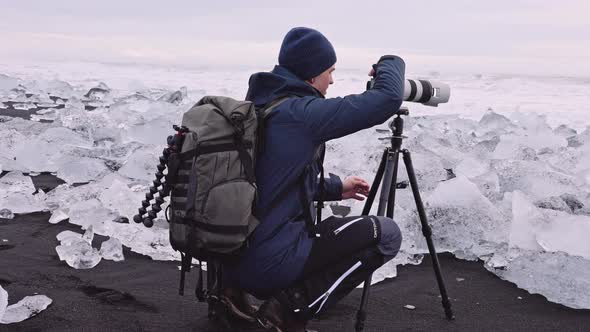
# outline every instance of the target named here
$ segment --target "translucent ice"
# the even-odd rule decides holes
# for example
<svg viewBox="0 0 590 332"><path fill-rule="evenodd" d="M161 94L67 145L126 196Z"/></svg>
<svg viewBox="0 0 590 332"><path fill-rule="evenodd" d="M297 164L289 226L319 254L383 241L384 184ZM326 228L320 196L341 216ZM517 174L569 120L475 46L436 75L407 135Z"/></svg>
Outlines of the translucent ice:
<svg viewBox="0 0 590 332"><path fill-rule="evenodd" d="M145 198L145 193L147 187L138 188L135 192L122 180L122 177L113 177L112 181L104 181L105 189L100 194L99 199L105 208L118 213L120 215L131 219L135 213L137 213L138 204Z"/></svg>
<svg viewBox="0 0 590 332"><path fill-rule="evenodd" d="M59 209L54 211L53 212L49 220L50 223L55 224L60 222L64 220L69 218L69 217L63 210Z"/></svg>
<svg viewBox="0 0 590 332"><path fill-rule="evenodd" d="M104 100L107 95L111 92L111 90L105 83L101 82L98 86L92 88L83 96L85 97L89 100Z"/></svg>
<svg viewBox="0 0 590 332"><path fill-rule="evenodd" d="M489 170L489 166L485 163L479 160L472 157L466 156L456 167L456 175L463 175L469 178L474 178L480 176L484 174Z"/></svg>
<svg viewBox="0 0 590 332"><path fill-rule="evenodd" d="M7 292L3 289L1 285L0 286L0 321L2 321L8 302L8 296Z"/></svg>
<svg viewBox="0 0 590 332"><path fill-rule="evenodd" d="M85 227L92 225L96 228L102 229L102 223L109 222L114 219L117 215L113 212L105 208L97 198L93 198L81 201L75 203L69 207L69 211L70 223L79 225Z"/></svg>
<svg viewBox="0 0 590 332"><path fill-rule="evenodd" d="M555 134L556 134L563 137L571 137L576 135L577 133L577 131L567 126L562 124L553 130Z"/></svg>
<svg viewBox="0 0 590 332"><path fill-rule="evenodd" d="M73 87L68 83L63 81L57 80L52 80L48 81L35 81L35 87L41 91L43 91L52 96L57 96L63 98L68 98L68 99L77 94Z"/></svg>
<svg viewBox="0 0 590 332"><path fill-rule="evenodd" d="M81 238L83 240L90 244L92 244L92 242L94 238L94 232L93 227L91 224L85 231Z"/></svg>
<svg viewBox="0 0 590 332"><path fill-rule="evenodd" d="M36 191L33 183L30 177L26 176L19 172L10 172L4 176L0 180L0 192L4 191L7 193L21 193L32 194Z"/></svg>
<svg viewBox="0 0 590 332"><path fill-rule="evenodd" d="M8 91L18 86L19 83L18 80L12 77L2 74L0 74L0 92Z"/></svg>
<svg viewBox="0 0 590 332"><path fill-rule="evenodd" d="M479 126L478 131L485 132L494 131L492 132L501 133L508 132L514 129L515 125L506 117L493 111L488 111L481 119L479 122Z"/></svg>
<svg viewBox="0 0 590 332"><path fill-rule="evenodd" d="M59 233L56 237L59 242L63 245L68 245L79 241L77 240L82 240L82 234L67 230Z"/></svg>
<svg viewBox="0 0 590 332"><path fill-rule="evenodd" d="M153 180L156 169L156 167L159 162L158 160L159 156L158 156L152 151L144 149L140 150L137 150L132 154L124 165L120 168L118 172L122 175L126 176L133 179L138 179L142 180L149 181Z"/></svg>
<svg viewBox="0 0 590 332"><path fill-rule="evenodd" d="M71 267L78 269L88 269L92 268L98 264L102 258L98 250L94 248L86 241L82 238L77 240L72 237L67 237L65 240L70 243L60 245L55 248L60 260L65 261Z"/></svg>
<svg viewBox="0 0 590 332"><path fill-rule="evenodd" d="M517 247L522 249L535 250L542 249L536 239L535 235L536 231L544 221L544 217L541 211L529 201L529 199L521 192L517 191L512 194L512 222L510 231L509 242L511 247Z"/></svg>
<svg viewBox="0 0 590 332"><path fill-rule="evenodd" d="M57 176L68 183L85 183L96 179L102 176L108 172L108 169L103 160L93 158L65 156L54 161L57 166Z"/></svg>
<svg viewBox="0 0 590 332"><path fill-rule="evenodd" d="M580 191L575 177L567 173L555 170L545 164L532 161L514 160L499 160L492 162L492 166L497 172L499 179L501 192L511 192L515 190L519 190L536 199L540 199L551 196L557 196L566 193L577 193Z"/></svg>
<svg viewBox="0 0 590 332"><path fill-rule="evenodd" d="M563 252L549 252L521 250L516 250L505 256L500 252L491 260L494 264L485 263L486 268L503 279L513 282L519 287L527 290L531 293L537 293L541 294L551 301L561 303L573 308L590 308L590 260L577 256L569 255ZM504 262L498 265L499 260Z"/></svg>
<svg viewBox="0 0 590 332"><path fill-rule="evenodd" d="M26 213L45 210L44 197L41 193L34 195L35 189L30 177L26 176L19 172L10 172L0 179L0 209L7 209L14 213Z"/></svg>
<svg viewBox="0 0 590 332"><path fill-rule="evenodd" d="M30 103L26 102L28 103L17 103L13 105L13 108L17 110L26 110L33 109L37 107L34 103Z"/></svg>
<svg viewBox="0 0 590 332"><path fill-rule="evenodd" d="M27 296L15 304L8 306L0 320L0 324L9 324L21 322L32 317L36 315L47 308L52 302L50 298L44 295L37 295L33 296Z"/></svg>
<svg viewBox="0 0 590 332"><path fill-rule="evenodd" d="M4 208L2 209L0 209L0 219L13 219L14 217L14 215L11 210Z"/></svg>
<svg viewBox="0 0 590 332"><path fill-rule="evenodd" d="M545 211L548 215L547 221L536 233L536 241L546 252L565 252L574 255L580 256L590 260L590 244L587 240L587 237L590 232L590 217L582 215L572 215L559 211Z"/></svg>
<svg viewBox="0 0 590 332"><path fill-rule="evenodd" d="M167 93L158 99L160 101L164 101L169 103L178 104L182 102L187 96L187 88L182 86L179 90L172 92Z"/></svg>
<svg viewBox="0 0 590 332"><path fill-rule="evenodd" d="M476 185L462 175L450 180L441 182L426 200L427 204L426 211L433 229L433 233L441 250L447 250L455 252L460 255L475 256L487 254L494 251L495 246L502 242L506 241L508 234L509 221L495 205L482 195Z"/></svg>
<svg viewBox="0 0 590 332"><path fill-rule="evenodd" d="M102 243L100 250L100 254L104 259L116 261L120 261L124 260L122 245L120 241L117 238L111 237Z"/></svg>

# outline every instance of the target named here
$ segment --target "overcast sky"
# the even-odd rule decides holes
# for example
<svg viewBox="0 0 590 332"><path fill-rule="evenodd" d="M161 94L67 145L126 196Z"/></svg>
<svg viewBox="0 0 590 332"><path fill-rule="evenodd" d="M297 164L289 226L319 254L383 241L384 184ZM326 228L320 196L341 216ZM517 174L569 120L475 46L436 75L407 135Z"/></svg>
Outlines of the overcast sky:
<svg viewBox="0 0 590 332"><path fill-rule="evenodd" d="M382 54L397 54L405 58L409 69L472 72L505 72L590 76L590 0L507 0L485 1L452 0L440 1L345 0L313 1L278 1L232 0L199 1L103 0L96 1L68 0L37 1L17 0L0 0L0 61L45 60L125 62L202 66L269 67L275 64L281 40L289 29L296 26L306 26L318 29L332 41L339 59L336 67L359 69L366 68Z"/></svg>

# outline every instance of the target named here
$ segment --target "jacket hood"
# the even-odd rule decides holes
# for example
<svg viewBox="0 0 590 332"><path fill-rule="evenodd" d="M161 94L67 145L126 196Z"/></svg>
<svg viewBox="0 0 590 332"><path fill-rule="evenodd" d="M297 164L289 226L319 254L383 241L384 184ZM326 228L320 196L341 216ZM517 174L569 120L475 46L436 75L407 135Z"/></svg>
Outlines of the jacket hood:
<svg viewBox="0 0 590 332"><path fill-rule="evenodd" d="M249 80L249 88L247 93L246 100L251 101L258 107L262 107L273 100L286 96L296 96L300 97L307 96L314 96L323 98L323 95L316 89L298 77L287 69L281 66L275 66L271 72L261 72L252 75Z"/></svg>

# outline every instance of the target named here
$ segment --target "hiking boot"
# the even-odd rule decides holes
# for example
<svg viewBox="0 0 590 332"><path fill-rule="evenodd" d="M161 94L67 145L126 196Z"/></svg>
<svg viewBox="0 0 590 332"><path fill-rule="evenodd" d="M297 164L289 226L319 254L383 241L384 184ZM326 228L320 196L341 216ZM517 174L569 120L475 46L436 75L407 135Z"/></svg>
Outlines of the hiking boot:
<svg viewBox="0 0 590 332"><path fill-rule="evenodd" d="M277 332L314 332L314 331L306 329L307 321L298 320L290 311L280 304L278 300L273 297L263 303L258 311L258 322L266 329L273 330Z"/></svg>
<svg viewBox="0 0 590 332"><path fill-rule="evenodd" d="M256 315L259 308L252 304L248 294L241 290L233 288L225 288L222 292L220 299L223 304L227 306L228 310L237 318L250 322L257 322Z"/></svg>

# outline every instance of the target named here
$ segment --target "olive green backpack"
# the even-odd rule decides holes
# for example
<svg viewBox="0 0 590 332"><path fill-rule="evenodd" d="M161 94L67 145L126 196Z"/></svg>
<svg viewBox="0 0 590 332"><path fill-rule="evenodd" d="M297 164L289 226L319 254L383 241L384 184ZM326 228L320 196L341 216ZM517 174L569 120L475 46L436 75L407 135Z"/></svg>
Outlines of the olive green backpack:
<svg viewBox="0 0 590 332"><path fill-rule="evenodd" d="M173 139L176 149L168 158L166 181L171 186L169 210L167 214L169 225L170 242L173 249L180 251L182 259L181 278L181 294L184 282L184 272L189 272L192 258L202 261L230 261L238 257L243 248L247 245L247 239L259 223L253 213L255 208L257 193L255 175L256 152L262 140L264 120L271 110L287 98L282 98L274 101L264 109L257 111L253 103L246 101L238 101L228 97L212 96L205 96L183 115L182 123Z"/></svg>

